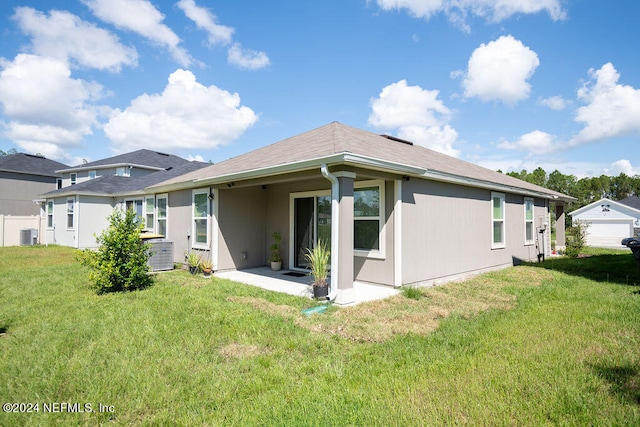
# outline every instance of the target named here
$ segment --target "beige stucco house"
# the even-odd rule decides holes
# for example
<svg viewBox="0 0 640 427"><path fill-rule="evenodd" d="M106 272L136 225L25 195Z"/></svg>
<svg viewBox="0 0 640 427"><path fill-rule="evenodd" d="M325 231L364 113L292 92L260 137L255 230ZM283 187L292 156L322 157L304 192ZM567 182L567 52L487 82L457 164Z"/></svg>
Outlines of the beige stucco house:
<svg viewBox="0 0 640 427"><path fill-rule="evenodd" d="M147 192L145 188L152 185L190 172L208 165L202 162L189 161L177 156L150 150L143 149L72 167L66 167L58 171L61 175L61 188L39 195L44 204L44 215L46 222L42 243L69 246L81 249L97 247L96 236L109 226L108 218L115 208L131 209L135 210L139 218L145 222L145 230L149 232L165 234L166 220L166 196Z"/></svg>
<svg viewBox="0 0 640 427"><path fill-rule="evenodd" d="M550 253L550 208L556 208L558 246L564 246L564 203L574 200L570 197L390 136L380 135L334 122L324 126L222 162L146 187L145 194L167 198L166 237L174 243L176 261L180 261L185 251L198 250L210 255L216 271L243 269L266 265L271 234L276 231L283 235L283 268L304 271L306 266L303 254L321 239L329 241L331 249L331 297L340 304L353 302L353 283L358 281L387 286L428 285L504 267Z"/></svg>

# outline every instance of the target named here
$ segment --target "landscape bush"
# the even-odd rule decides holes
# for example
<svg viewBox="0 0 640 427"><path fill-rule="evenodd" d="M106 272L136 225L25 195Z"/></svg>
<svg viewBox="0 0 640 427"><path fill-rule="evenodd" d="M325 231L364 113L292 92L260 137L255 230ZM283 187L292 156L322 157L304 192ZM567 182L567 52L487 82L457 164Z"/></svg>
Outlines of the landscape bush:
<svg viewBox="0 0 640 427"><path fill-rule="evenodd" d="M91 269L89 276L93 283L92 286L98 294L113 292L129 291L143 289L151 285L153 279L149 274L148 260L150 255L150 245L142 241L140 234L144 226L142 222L138 220L136 213L132 210L122 211L116 208L109 218L110 225L97 239L98 247L97 251L87 250L82 251L78 257L81 263Z"/></svg>
<svg viewBox="0 0 640 427"><path fill-rule="evenodd" d="M574 258L578 257L586 243L586 235L588 226L589 225L581 221L577 221L574 225L567 230L566 245L566 250L565 252L567 256Z"/></svg>

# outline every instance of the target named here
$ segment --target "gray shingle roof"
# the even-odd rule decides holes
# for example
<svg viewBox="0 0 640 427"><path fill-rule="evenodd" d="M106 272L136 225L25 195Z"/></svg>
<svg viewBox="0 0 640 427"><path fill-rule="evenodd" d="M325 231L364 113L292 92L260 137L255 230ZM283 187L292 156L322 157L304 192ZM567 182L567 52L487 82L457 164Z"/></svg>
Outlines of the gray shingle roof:
<svg viewBox="0 0 640 427"><path fill-rule="evenodd" d="M640 197L636 196L630 196L626 198L619 201L618 202L622 204L638 210L640 210Z"/></svg>
<svg viewBox="0 0 640 427"><path fill-rule="evenodd" d="M151 173L138 177L130 177L110 175L100 177L46 193L40 196L44 198L60 197L68 195L79 194L87 194L103 196L121 195L141 193L145 188L172 178L189 173L198 169L205 167L210 164L196 161L187 161L187 163L164 170Z"/></svg>
<svg viewBox="0 0 640 427"><path fill-rule="evenodd" d="M59 172L70 172L76 170L84 170L94 168L108 167L114 165L123 165L125 164L138 165L164 169L190 163L186 159L170 154L163 153L145 149L141 149L136 151L115 156L83 164L74 166L70 168L66 168Z"/></svg>
<svg viewBox="0 0 640 427"><path fill-rule="evenodd" d="M41 156L22 153L0 156L0 170L4 171L35 175L55 177L60 177L60 174L56 173L57 170L68 167L67 165Z"/></svg>
<svg viewBox="0 0 640 427"><path fill-rule="evenodd" d="M440 175L463 180L472 180L475 184L482 183L493 184L545 194L551 198L557 197L564 200L572 200L573 198L489 169L416 145L393 138L344 125L337 121L321 127L204 168L183 176L179 176L158 185L168 187L195 181L252 171L305 162L315 159L321 159L338 154L351 154L366 158L375 159L395 165L417 168L425 171L424 177Z"/></svg>

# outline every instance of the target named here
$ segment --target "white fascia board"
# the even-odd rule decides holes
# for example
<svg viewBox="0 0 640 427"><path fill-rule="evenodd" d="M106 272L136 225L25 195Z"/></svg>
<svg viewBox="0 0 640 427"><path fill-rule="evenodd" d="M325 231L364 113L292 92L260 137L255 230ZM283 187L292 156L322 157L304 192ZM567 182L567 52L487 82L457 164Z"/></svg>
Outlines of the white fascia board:
<svg viewBox="0 0 640 427"><path fill-rule="evenodd" d="M630 206L625 205L607 198L602 198L597 201L593 202L570 213L569 214L573 216L579 215L585 212L594 207L605 203L611 205L615 205L618 211L623 210L631 210L629 211L640 213L640 210L634 208Z"/></svg>
<svg viewBox="0 0 640 427"><path fill-rule="evenodd" d="M495 191L499 191L507 193L516 194L553 200L574 201L578 199L568 196L561 197L554 194L531 190L520 187L502 184L449 174L442 172L429 170L423 176L430 179L479 188L488 189Z"/></svg>
<svg viewBox="0 0 640 427"><path fill-rule="evenodd" d="M423 175L427 173L427 169L379 159L371 157L348 153L344 153L344 162L371 169L389 171L395 173L399 173L415 175Z"/></svg>
<svg viewBox="0 0 640 427"><path fill-rule="evenodd" d="M57 173L72 173L85 171L92 170L98 170L114 168L121 167L127 167L129 166L137 168L156 171L160 171L165 170L165 168L129 163L116 163L112 164L108 164L89 166L82 166L71 168L54 171Z"/></svg>

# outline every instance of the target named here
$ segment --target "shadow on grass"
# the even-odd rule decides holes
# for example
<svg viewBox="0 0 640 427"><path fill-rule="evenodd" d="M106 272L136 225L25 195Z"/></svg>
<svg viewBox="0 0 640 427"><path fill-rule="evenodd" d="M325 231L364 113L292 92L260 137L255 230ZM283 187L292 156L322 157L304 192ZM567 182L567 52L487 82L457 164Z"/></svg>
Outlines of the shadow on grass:
<svg viewBox="0 0 640 427"><path fill-rule="evenodd" d="M636 366L616 366L592 365L591 367L598 376L606 380L610 385L610 393L626 402L632 402L636 404L640 404L640 372Z"/></svg>
<svg viewBox="0 0 640 427"><path fill-rule="evenodd" d="M571 275L584 277L595 281L602 282L615 283L625 285L640 285L640 278L639 269L637 264L631 253L621 253L615 254L599 254L578 258L570 258L566 257L546 259L543 263L527 263L525 264L534 267L558 271Z"/></svg>

